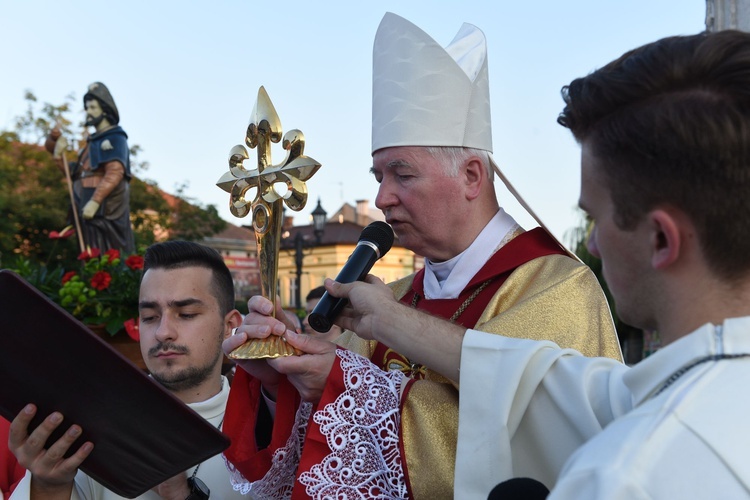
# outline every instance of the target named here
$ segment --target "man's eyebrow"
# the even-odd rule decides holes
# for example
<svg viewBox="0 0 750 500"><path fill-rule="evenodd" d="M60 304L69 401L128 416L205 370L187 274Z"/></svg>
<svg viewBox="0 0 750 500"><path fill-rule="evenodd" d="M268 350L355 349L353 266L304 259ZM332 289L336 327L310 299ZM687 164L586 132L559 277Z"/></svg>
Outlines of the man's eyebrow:
<svg viewBox="0 0 750 500"><path fill-rule="evenodd" d="M408 162L404 160L395 160L388 162L385 166L386 169L407 168L412 168L412 165ZM378 173L374 166L370 168L370 173L374 175Z"/></svg>
<svg viewBox="0 0 750 500"><path fill-rule="evenodd" d="M392 161L387 163L386 166L388 168L407 167L411 167L411 164L406 161L402 160L394 160Z"/></svg>
<svg viewBox="0 0 750 500"><path fill-rule="evenodd" d="M168 304L168 306L177 308L184 307L192 305L204 305L204 302L199 299L195 298L186 298L186 299L171 301Z"/></svg>
<svg viewBox="0 0 750 500"><path fill-rule="evenodd" d="M402 160L395 160L388 162L384 167L392 169L396 168L403 167L411 168L412 165L406 161ZM374 166L370 168L370 174L376 174L377 172Z"/></svg>
<svg viewBox="0 0 750 500"><path fill-rule="evenodd" d="M185 298L187 299L176 300L168 302L167 307L179 308L184 307L192 305L204 305L204 302L199 299L195 298ZM158 303L154 301L140 301L139 304L139 309L154 309L158 308Z"/></svg>

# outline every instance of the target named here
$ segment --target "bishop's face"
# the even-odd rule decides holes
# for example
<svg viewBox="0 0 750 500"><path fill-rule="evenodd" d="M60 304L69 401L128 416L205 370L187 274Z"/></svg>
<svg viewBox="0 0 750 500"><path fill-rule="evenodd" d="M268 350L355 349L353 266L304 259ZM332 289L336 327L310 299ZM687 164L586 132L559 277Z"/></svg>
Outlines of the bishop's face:
<svg viewBox="0 0 750 500"><path fill-rule="evenodd" d="M465 249L469 244L456 238L456 228L463 224L468 210L460 175L453 177L446 174L444 169L424 147L403 146L385 148L374 152L372 172L379 186L375 204L383 213L399 239L400 244L418 254L437 262L450 259Z"/></svg>
<svg viewBox="0 0 750 500"><path fill-rule="evenodd" d="M99 101L95 99L91 99L85 102L85 106L86 118L85 125L90 126L97 127L101 122L104 118L104 113Z"/></svg>

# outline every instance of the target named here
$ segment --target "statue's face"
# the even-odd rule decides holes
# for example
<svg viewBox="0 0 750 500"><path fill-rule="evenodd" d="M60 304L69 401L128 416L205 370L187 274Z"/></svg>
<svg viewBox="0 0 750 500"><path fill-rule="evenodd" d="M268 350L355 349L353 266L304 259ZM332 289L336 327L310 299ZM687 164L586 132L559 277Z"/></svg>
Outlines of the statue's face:
<svg viewBox="0 0 750 500"><path fill-rule="evenodd" d="M100 104L97 99L92 99L85 102L86 122L84 123L88 126L92 126L96 127L100 123L103 118L104 114Z"/></svg>

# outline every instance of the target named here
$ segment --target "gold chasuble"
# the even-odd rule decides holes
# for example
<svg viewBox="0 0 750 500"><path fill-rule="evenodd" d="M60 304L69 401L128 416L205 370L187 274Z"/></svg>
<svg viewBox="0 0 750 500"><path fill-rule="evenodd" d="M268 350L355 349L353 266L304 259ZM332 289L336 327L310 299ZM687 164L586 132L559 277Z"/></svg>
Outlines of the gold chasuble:
<svg viewBox="0 0 750 500"><path fill-rule="evenodd" d="M575 349L587 356L603 356L621 360L621 352L606 299L595 277L588 267L563 254L556 243L540 228L522 234L501 248L476 275L457 300L429 300L422 297L422 271L391 284L396 298L417 308L474 329L510 337L554 341L561 347ZM409 360L375 341L365 341L347 330L336 343L368 358L375 364L386 370L400 369L415 380L405 392L401 402L401 449L404 460L404 470L409 488L415 499L452 498L458 427L459 389L456 384L427 368L412 364ZM481 379L467 382L481 385Z"/></svg>

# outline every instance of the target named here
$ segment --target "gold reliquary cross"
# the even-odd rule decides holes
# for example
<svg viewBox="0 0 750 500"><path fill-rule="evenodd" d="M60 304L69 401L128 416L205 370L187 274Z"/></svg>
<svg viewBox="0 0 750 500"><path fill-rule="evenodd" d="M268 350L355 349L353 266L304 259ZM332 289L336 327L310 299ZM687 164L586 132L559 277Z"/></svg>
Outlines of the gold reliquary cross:
<svg viewBox="0 0 750 500"><path fill-rule="evenodd" d="M242 144L231 148L229 156L229 170L218 180L217 185L230 194L230 210L235 217L242 218L252 213L252 225L255 232L261 276L262 294L274 302L275 311L277 292L278 264L283 211L283 204L295 211L303 210L308 198L306 182L322 165L304 154L305 139L301 131L294 129L283 135L280 119L264 87L260 87L247 129L245 143L249 148L257 150L257 169L247 170L244 166L244 161L249 159L248 151ZM237 359L271 358L299 353L280 338L272 334L266 340L250 340L230 353L230 357ZM287 155L281 163L273 165L271 158L271 144L280 142Z"/></svg>

